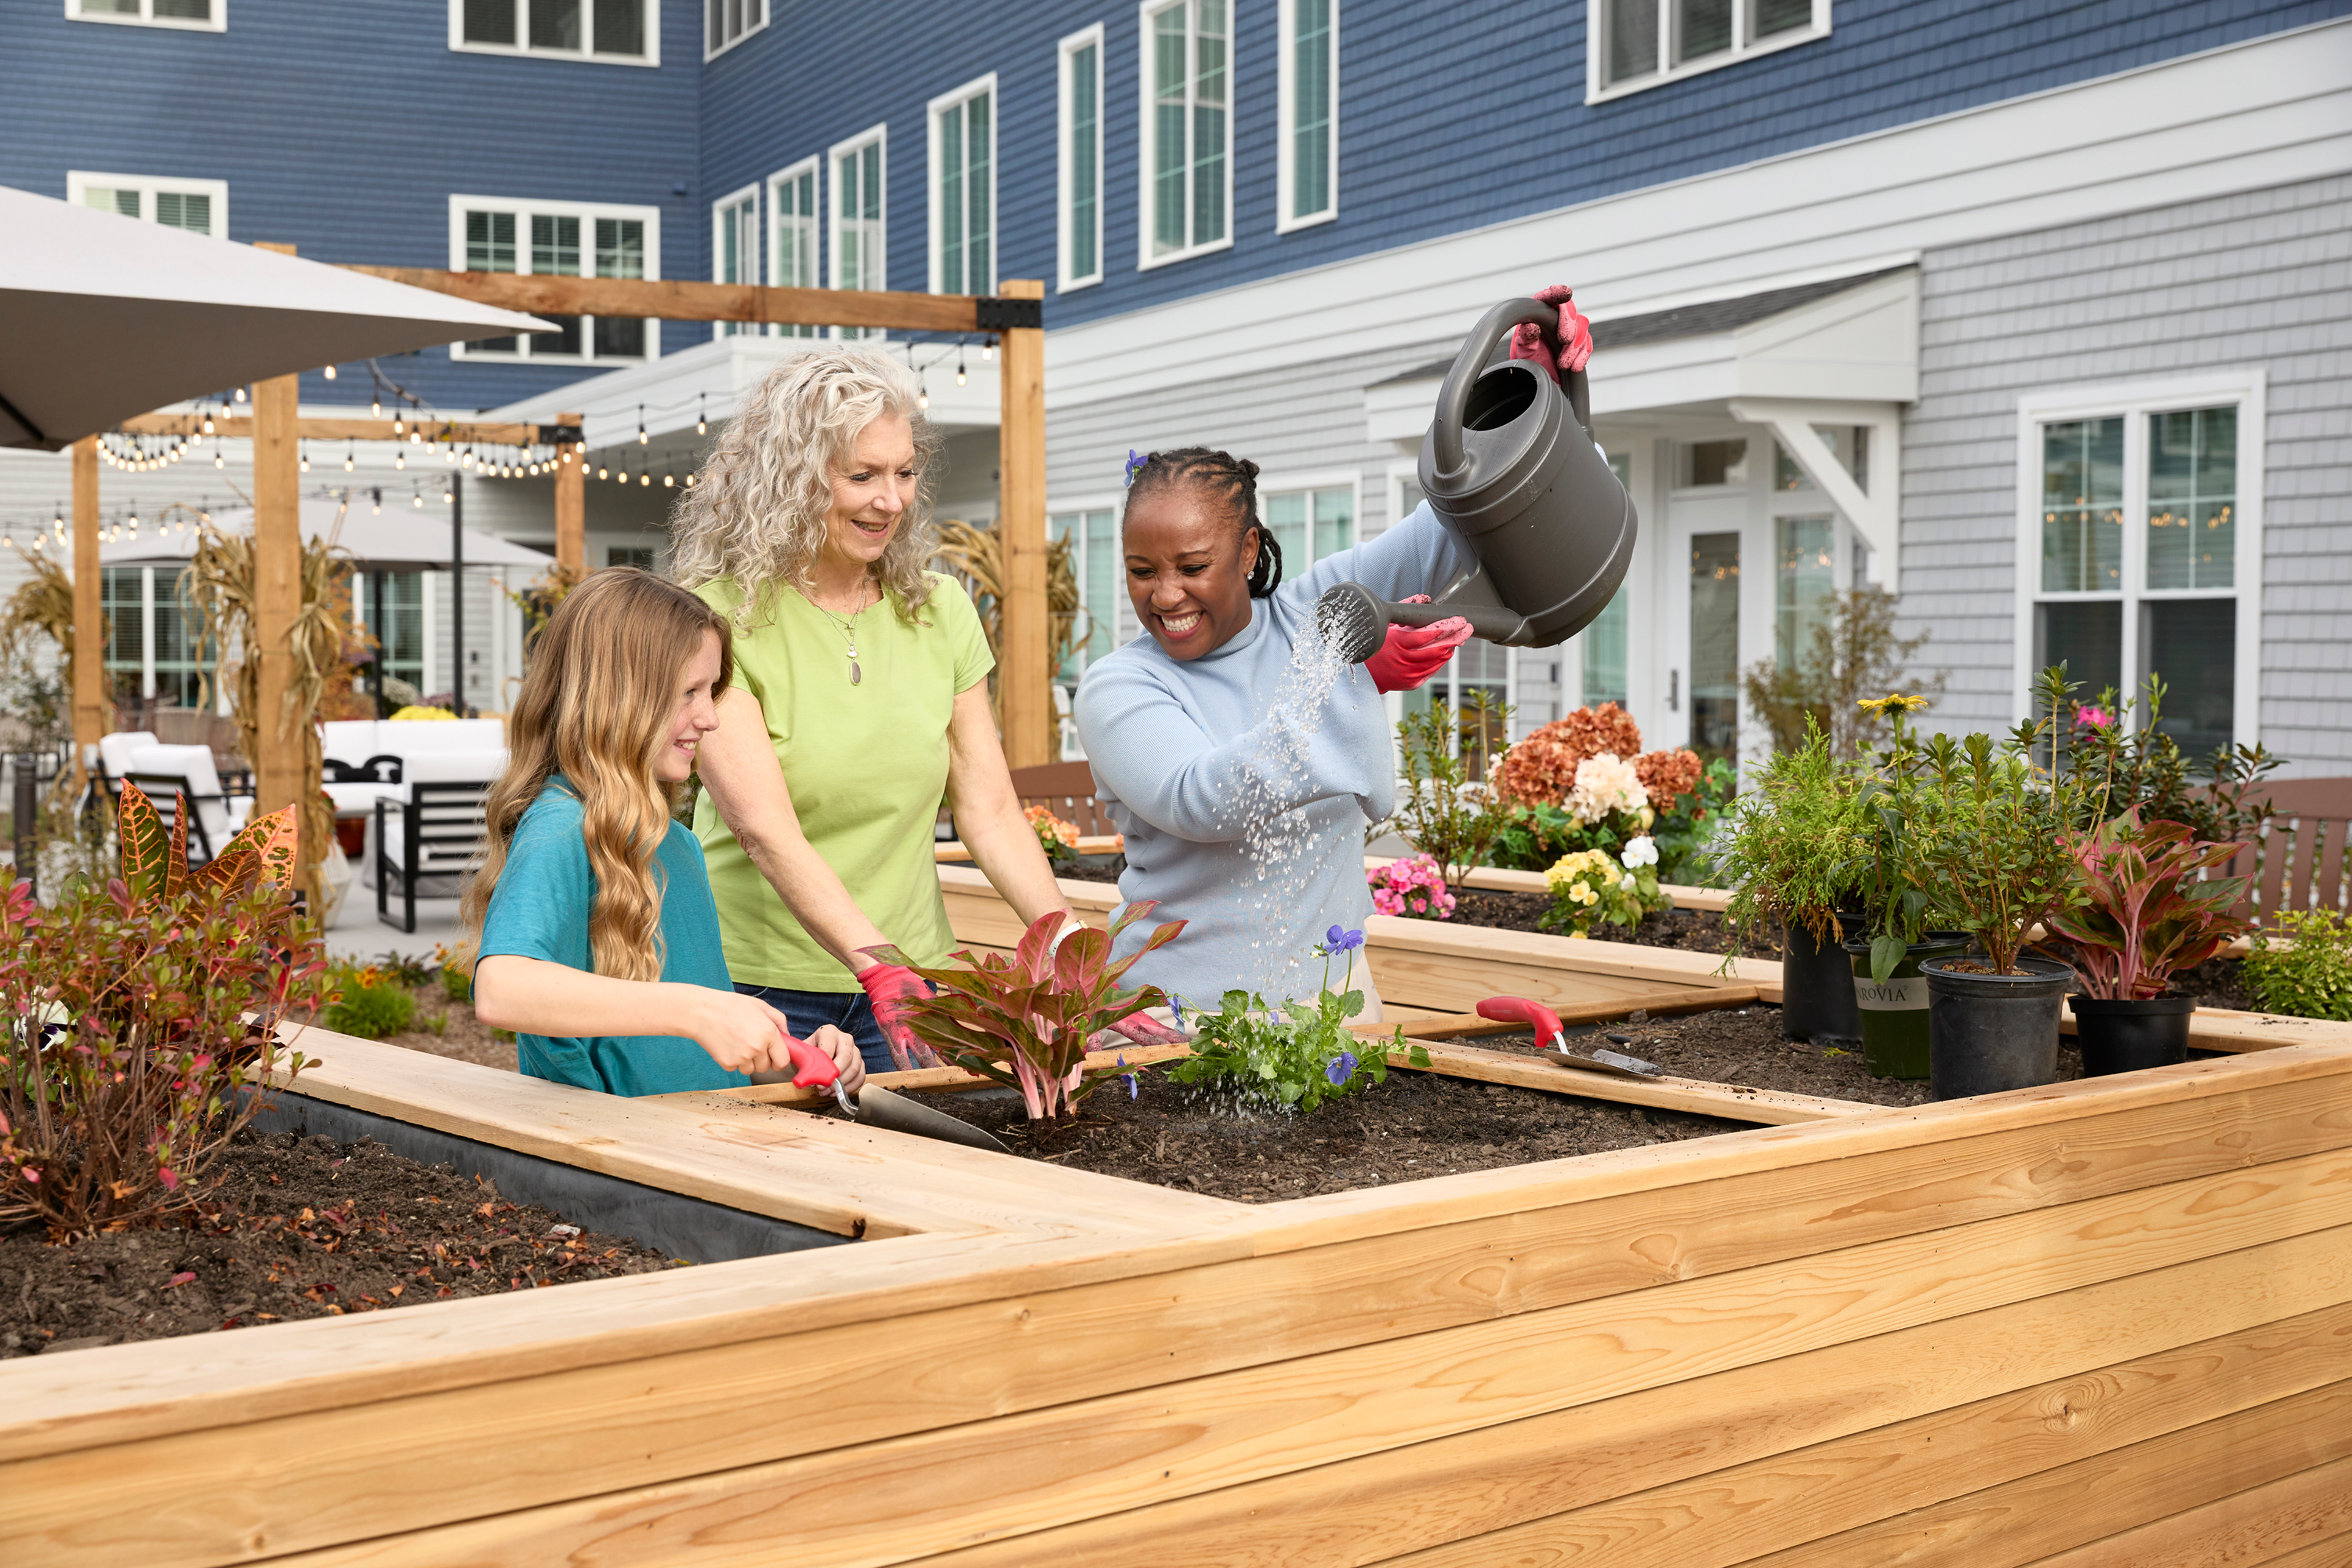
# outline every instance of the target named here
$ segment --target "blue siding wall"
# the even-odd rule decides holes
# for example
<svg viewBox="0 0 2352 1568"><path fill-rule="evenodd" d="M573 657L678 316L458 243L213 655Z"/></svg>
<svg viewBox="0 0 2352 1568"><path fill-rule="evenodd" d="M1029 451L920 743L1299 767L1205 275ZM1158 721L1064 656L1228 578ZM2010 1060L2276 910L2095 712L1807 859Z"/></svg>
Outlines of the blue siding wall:
<svg viewBox="0 0 2352 1568"><path fill-rule="evenodd" d="M227 181L231 238L293 242L302 255L324 260L446 267L452 193L657 205L662 209L664 273L700 277L709 226L698 186L697 97L702 61L696 5L666 4L659 68L488 55L448 49L445 0L365 4L346 0L227 0L226 33L68 21L60 0L0 0L0 183L63 198L68 169ZM580 377L577 368L453 362L445 349L383 362L387 374L447 410L496 406ZM305 398L347 402L365 388L348 375L332 384L306 376ZM665 341L676 347L708 338L708 328L673 322Z"/></svg>
<svg viewBox="0 0 2352 1568"><path fill-rule="evenodd" d="M889 124L889 272L893 288L927 286L924 104L992 68L1000 74L1000 275L1054 278L1057 39L1097 21L1104 24L1104 284L1048 299L1048 325L1081 321L1703 173L2179 57L2346 14L2352 0L1833 0L1830 37L1588 108L1584 101L1586 5L1546 0L1434 6L1424 0L1340 0L1339 209L1337 221L1284 236L1276 234L1276 7L1273 0L1236 0L1234 49L1234 247L1140 272L1137 270L1139 11L1132 4L956 5L914 0L880 10L859 0L772 5L772 26L710 64L702 100L706 188L716 194L751 184L887 118Z"/></svg>

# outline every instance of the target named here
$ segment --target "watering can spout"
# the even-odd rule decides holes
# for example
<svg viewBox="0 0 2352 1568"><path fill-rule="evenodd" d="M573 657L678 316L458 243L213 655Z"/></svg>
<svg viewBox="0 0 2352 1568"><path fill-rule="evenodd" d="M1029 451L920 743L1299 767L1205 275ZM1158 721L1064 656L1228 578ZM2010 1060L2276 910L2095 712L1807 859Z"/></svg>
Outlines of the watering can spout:
<svg viewBox="0 0 2352 1568"><path fill-rule="evenodd" d="M1475 635L1490 642L1527 647L1554 647L1584 627L1608 605L1629 570L1639 523L1632 501L1591 436L1585 373L1570 370L1559 382L1532 361L1486 362L1503 335L1520 323L1554 324L1558 309L1524 298L1505 300L1488 310L1464 342L1442 385L1418 467L1421 488L1438 520L1468 545L1481 565L1427 605L1388 605L1381 625L1419 625L1456 614L1471 620ZM1383 609L1366 590L1328 615L1352 626Z"/></svg>

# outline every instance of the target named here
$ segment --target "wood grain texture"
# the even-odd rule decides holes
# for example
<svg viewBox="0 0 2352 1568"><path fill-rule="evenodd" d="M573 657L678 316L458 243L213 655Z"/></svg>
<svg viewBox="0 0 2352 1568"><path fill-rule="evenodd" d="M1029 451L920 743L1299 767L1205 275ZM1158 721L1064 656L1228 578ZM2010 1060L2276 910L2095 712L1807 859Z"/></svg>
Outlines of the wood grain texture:
<svg viewBox="0 0 2352 1568"><path fill-rule="evenodd" d="M2303 1470L2042 1561L2036 1568L2208 1568L2214 1564L2290 1563L2307 1555L2339 1568L2352 1556L2352 1458Z"/></svg>
<svg viewBox="0 0 2352 1568"><path fill-rule="evenodd" d="M493 306L541 315L586 314L642 317L675 321L713 321L969 332L975 330L976 302L974 297L904 292L803 289L694 281L578 278L553 274L526 275L344 264L349 269Z"/></svg>
<svg viewBox="0 0 2352 1568"><path fill-rule="evenodd" d="M1808 1122L1874 1112L1884 1108L1864 1103L1670 1077L1637 1080L1586 1071L1521 1055L1414 1038L1411 1042L1426 1053L1432 1069L1448 1076L1538 1089L1618 1103L1672 1110L1767 1125ZM1410 1048L1387 1053L1390 1067L1413 1069Z"/></svg>
<svg viewBox="0 0 2352 1568"><path fill-rule="evenodd" d="M1155 1568L1351 1568L1370 1539L1397 1555L1469 1543L1467 1561L1514 1526L1576 1512L1590 1525L1613 1509L1651 1521L1639 1535L1679 1552L1698 1521L1744 1519L1750 1540L1773 1528L1813 1533L1844 1527L1810 1513L1833 1500L1821 1489L1796 1491L1801 1512L1743 1486L1727 1511L1706 1507L1705 1488L1759 1466L1831 1483L1851 1472L1859 1447L1835 1463L1810 1463L1837 1440L1882 1441L1885 1431L1948 1414L1973 1394L2040 1453L2064 1443L2113 1445L2118 1421L2180 1425L2179 1410L2211 1405L2189 1421L2323 1384L2352 1352L2352 1244L2314 1237L2253 1248L1543 1415L1084 1521L942 1557L952 1568L1004 1568L1041 1561L1078 1568L1117 1568L1147 1536ZM1844 1502L1875 1520L1940 1484L1935 1466L1913 1476L1899 1452ZM1702 1488L1692 1511L1674 1515L1665 1500Z"/></svg>
<svg viewBox="0 0 2352 1568"><path fill-rule="evenodd" d="M787 1542L795 1563L904 1562L945 1549L1576 1406L2173 1266L2218 1252L2352 1224L2352 1152L2339 1152L1995 1220L1974 1226L1963 1246L1941 1232L1423 1335L1393 1337L1164 1387L1056 1405L971 1426L935 1416L935 1428L866 1449L834 1450L403 1535L316 1559L379 1564L511 1562L524 1549L571 1561L625 1555L631 1563L758 1562ZM495 1445L504 1466L576 1486L595 1454L574 1421L559 1441L560 1463L512 1440ZM641 1462L644 1435L633 1427L613 1435L604 1472ZM768 1414L793 1428L840 1396L813 1388L811 1399ZM381 1514L386 1528L405 1528L434 1488L425 1485ZM2341 1275L2352 1232L2341 1232L2305 1260ZM780 1357L805 1368L827 1366L831 1359L778 1345ZM924 1381L900 1344L898 1375L911 1388ZM427 1461L446 1485L446 1451Z"/></svg>
<svg viewBox="0 0 2352 1568"><path fill-rule="evenodd" d="M406 443L410 428L421 431L427 439L448 444L504 445L540 445L541 426L532 423L467 421L306 417L297 420L297 436L303 439L362 440ZM207 422L214 426L210 436L224 439L248 438L254 434L254 420L248 416L153 413L124 420L119 427L130 434L187 436L202 434ZM577 423L578 416L558 416L560 423Z"/></svg>
<svg viewBox="0 0 2352 1568"><path fill-rule="evenodd" d="M2338 1383L1749 1561L1754 1568L1852 1568L1853 1564L1900 1563L1930 1568L2020 1568L2171 1516L2268 1486L2275 1478L2352 1458L2352 1386ZM1510 1558L1488 1561L1506 1568Z"/></svg>

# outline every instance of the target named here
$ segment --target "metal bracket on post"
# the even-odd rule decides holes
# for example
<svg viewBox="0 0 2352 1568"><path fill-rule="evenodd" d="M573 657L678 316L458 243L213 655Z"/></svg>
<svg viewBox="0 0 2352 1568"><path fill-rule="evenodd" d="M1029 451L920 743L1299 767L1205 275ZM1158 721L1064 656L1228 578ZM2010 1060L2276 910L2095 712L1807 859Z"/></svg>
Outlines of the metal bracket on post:
<svg viewBox="0 0 2352 1568"><path fill-rule="evenodd" d="M534 434L539 444L561 447L584 444L583 426L578 423L542 423L534 426Z"/></svg>
<svg viewBox="0 0 2352 1568"><path fill-rule="evenodd" d="M1042 299L982 297L975 300L975 330L983 332L999 332L1011 330L1043 330Z"/></svg>

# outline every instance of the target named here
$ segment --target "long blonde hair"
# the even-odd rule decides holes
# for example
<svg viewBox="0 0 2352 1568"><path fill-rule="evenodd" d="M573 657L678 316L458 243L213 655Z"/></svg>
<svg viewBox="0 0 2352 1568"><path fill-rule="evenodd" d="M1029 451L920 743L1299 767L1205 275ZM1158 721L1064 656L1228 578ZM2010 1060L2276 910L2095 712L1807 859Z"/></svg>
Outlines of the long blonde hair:
<svg viewBox="0 0 2352 1568"><path fill-rule="evenodd" d="M665 956L658 926L662 889L654 859L671 822L672 789L656 775L656 763L674 728L685 668L711 630L719 637L720 663L714 698L732 678L731 636L726 619L691 594L638 568L611 568L593 574L564 597L538 637L506 730L510 761L486 799L486 857L465 887L461 907L465 962L478 952L484 921L519 822L555 773L566 776L583 808L583 832L597 889L589 927L593 972L639 981L658 979Z"/></svg>
<svg viewBox="0 0 2352 1568"><path fill-rule="evenodd" d="M730 577L743 594L740 623L772 607L773 595L783 585L813 588L811 572L825 541L835 473L852 465L856 439L877 418L895 416L907 421L914 437L918 465L929 465L940 443L919 407L920 386L914 374L874 349L847 345L812 352L773 369L743 404L722 434L678 512L673 533L673 575L690 587ZM928 488L920 487L874 571L903 619L912 623L931 590L925 568L934 552Z"/></svg>

